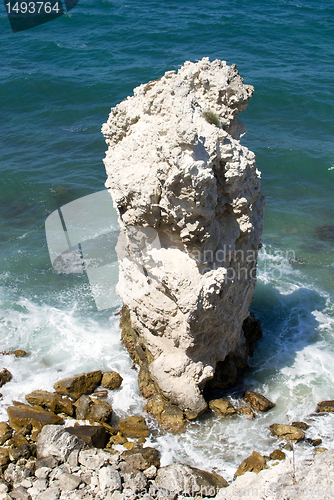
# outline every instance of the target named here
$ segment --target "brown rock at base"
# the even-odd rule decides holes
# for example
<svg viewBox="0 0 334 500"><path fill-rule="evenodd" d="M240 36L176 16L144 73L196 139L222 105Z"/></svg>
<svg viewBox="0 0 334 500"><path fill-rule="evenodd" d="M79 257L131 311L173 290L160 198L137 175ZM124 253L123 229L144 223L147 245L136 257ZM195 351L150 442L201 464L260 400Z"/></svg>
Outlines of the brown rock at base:
<svg viewBox="0 0 334 500"><path fill-rule="evenodd" d="M85 395L83 395L73 404L76 408L76 418L80 420L93 420L91 421L102 423L102 422L106 423L111 420L112 412L112 408L107 402L98 400Z"/></svg>
<svg viewBox="0 0 334 500"><path fill-rule="evenodd" d="M102 387L107 388L105 389L113 390L118 388L121 386L123 379L118 372L114 371L110 371L112 372L105 372L103 375L101 383Z"/></svg>
<svg viewBox="0 0 334 500"><path fill-rule="evenodd" d="M214 411L214 413L218 416L225 418L237 414L237 411L235 407L230 403L229 399L214 399L216 400L211 400L209 403L209 408Z"/></svg>
<svg viewBox="0 0 334 500"><path fill-rule="evenodd" d="M5 422L0 422L0 445L3 445L6 441L12 437L12 435L13 429Z"/></svg>
<svg viewBox="0 0 334 500"><path fill-rule="evenodd" d="M307 430L310 426L304 422L299 421L293 422L292 422L291 426L296 427L303 430L303 431Z"/></svg>
<svg viewBox="0 0 334 500"><path fill-rule="evenodd" d="M123 443L123 447L127 449L128 450L132 450L135 446L136 448L136 444L133 442L126 441L128 442Z"/></svg>
<svg viewBox="0 0 334 500"><path fill-rule="evenodd" d="M108 395L108 391L106 390L99 390L95 391L92 395L92 397L97 397L95 398L103 399L107 397Z"/></svg>
<svg viewBox="0 0 334 500"><path fill-rule="evenodd" d="M55 391L59 394L72 397L74 399L78 399L84 394L89 394L93 392L100 385L102 378L102 374L101 370L94 371L80 374L58 381L54 386Z"/></svg>
<svg viewBox="0 0 334 500"><path fill-rule="evenodd" d="M42 390L37 390L25 396L25 398L29 404L34 405L40 406L47 409L56 414L61 413L65 413L66 415L73 416L73 405L72 400L66 397L62 397L61 395Z"/></svg>
<svg viewBox="0 0 334 500"><path fill-rule="evenodd" d="M18 350L4 351L0 352L0 354L5 355L10 355L14 354L15 356L16 357L21 358L19 357L23 357L27 355L27 352L21 349L16 349Z"/></svg>
<svg viewBox="0 0 334 500"><path fill-rule="evenodd" d="M1 371L0 372L0 387L1 387L12 379L12 374L5 368Z"/></svg>
<svg viewBox="0 0 334 500"><path fill-rule="evenodd" d="M1 447L0 450L0 467L2 467L8 465L10 462L9 454L9 450L10 449Z"/></svg>
<svg viewBox="0 0 334 500"><path fill-rule="evenodd" d="M247 406L243 406L237 410L237 412L239 415L243 415L249 418L249 419L253 419L255 417L255 413L254 412L251 408Z"/></svg>
<svg viewBox="0 0 334 500"><path fill-rule="evenodd" d="M180 432L185 429L186 420L185 420L183 411L179 407L175 405L167 404L162 412L159 417L159 421L162 427L176 433Z"/></svg>
<svg viewBox="0 0 334 500"><path fill-rule="evenodd" d="M260 411L265 412L274 407L275 407L275 403L272 402L262 395L256 392L252 391L246 391L244 396L243 398L246 403L248 403L251 408L256 411Z"/></svg>
<svg viewBox="0 0 334 500"><path fill-rule="evenodd" d="M160 467L160 455L158 450L154 448L150 447L143 448L135 448L131 450L123 452L121 455L121 459L125 461L130 465L136 469L143 471L149 467L153 465L156 467Z"/></svg>
<svg viewBox="0 0 334 500"><path fill-rule="evenodd" d="M266 461L264 457L262 455L255 451L253 451L251 455L242 461L233 477L235 478L244 474L247 472L253 472L258 473L262 470L266 468Z"/></svg>
<svg viewBox="0 0 334 500"><path fill-rule="evenodd" d="M143 409L145 411L150 414L151 414L156 418L158 419L168 403L168 401L159 394L155 394L152 398L149 399Z"/></svg>
<svg viewBox="0 0 334 500"><path fill-rule="evenodd" d="M12 406L8 407L7 410L10 425L14 430L18 430L30 423L32 425L32 429L39 432L44 425L50 424L59 425L63 424L63 419L51 412L43 409L42 407L31 407L22 403Z"/></svg>
<svg viewBox="0 0 334 500"><path fill-rule="evenodd" d="M72 427L68 427L64 429L71 434L76 436L81 439L90 447L101 448L105 448L108 441L108 435L105 428L102 426L93 426L83 425L85 426Z"/></svg>
<svg viewBox="0 0 334 500"><path fill-rule="evenodd" d="M334 400L329 400L327 401L323 401L318 403L317 405L316 412L334 412Z"/></svg>
<svg viewBox="0 0 334 500"><path fill-rule="evenodd" d="M148 437L149 433L148 428L143 417L133 416L121 420L118 425L118 430L126 437L135 438L144 437Z"/></svg>
<svg viewBox="0 0 334 500"><path fill-rule="evenodd" d="M119 434L116 435L111 437L109 441L107 446L110 447L113 445L122 445L127 442L128 442L127 438L124 437Z"/></svg>
<svg viewBox="0 0 334 500"><path fill-rule="evenodd" d="M289 442L296 443L304 439L305 437L303 430L297 427L294 427L290 425L282 424L273 424L269 426L272 435L282 438Z"/></svg>
<svg viewBox="0 0 334 500"><path fill-rule="evenodd" d="M278 449L275 449L270 455L270 459L273 460L284 460L286 457L285 453Z"/></svg>
<svg viewBox="0 0 334 500"><path fill-rule="evenodd" d="M322 445L322 439L320 438L314 439L309 438L305 439L305 442L315 447L320 446L321 443Z"/></svg>

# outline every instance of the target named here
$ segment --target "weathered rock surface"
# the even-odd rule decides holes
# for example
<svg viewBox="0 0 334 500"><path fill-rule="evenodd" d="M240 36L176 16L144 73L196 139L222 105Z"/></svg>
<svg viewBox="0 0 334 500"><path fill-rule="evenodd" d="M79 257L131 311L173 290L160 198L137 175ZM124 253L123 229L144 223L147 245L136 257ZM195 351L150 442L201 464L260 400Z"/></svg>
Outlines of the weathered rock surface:
<svg viewBox="0 0 334 500"><path fill-rule="evenodd" d="M80 420L88 419L97 422L103 422L107 423L111 419L112 413L112 408L107 402L98 400L85 395L83 395L73 404L76 408L76 418Z"/></svg>
<svg viewBox="0 0 334 500"><path fill-rule="evenodd" d="M88 446L98 448L103 448L106 446L108 439L108 434L103 426L90 426L84 425L86 426L70 427L64 428L67 432L79 438L85 442Z"/></svg>
<svg viewBox="0 0 334 500"><path fill-rule="evenodd" d="M334 400L326 400L328 401L323 401L318 403L316 411L319 412L334 412Z"/></svg>
<svg viewBox="0 0 334 500"><path fill-rule="evenodd" d="M144 437L148 437L149 433L148 428L143 417L132 416L121 420L118 425L118 429L124 437L137 438Z"/></svg>
<svg viewBox="0 0 334 500"><path fill-rule="evenodd" d="M173 464L160 468L155 479L155 483L157 487L171 493L181 493L185 496L200 494L201 496L214 497L220 489L228 486L228 484L224 478L215 473L211 473L182 464Z"/></svg>
<svg viewBox="0 0 334 500"><path fill-rule="evenodd" d="M284 424L273 424L269 426L272 435L279 437L291 442L296 443L304 439L305 438L305 434L302 429L290 425Z"/></svg>
<svg viewBox="0 0 334 500"><path fill-rule="evenodd" d="M6 422L0 422L0 445L3 445L7 440L11 438L13 430Z"/></svg>
<svg viewBox="0 0 334 500"><path fill-rule="evenodd" d="M286 457L285 453L278 449L275 449L270 455L270 459L273 460L284 460Z"/></svg>
<svg viewBox="0 0 334 500"><path fill-rule="evenodd" d="M157 449L150 447L144 447L146 448L137 449L123 452L121 456L122 460L126 461L130 465L136 469L143 471L151 466L160 467L160 455Z"/></svg>
<svg viewBox="0 0 334 500"><path fill-rule="evenodd" d="M74 399L78 399L84 394L89 394L93 392L100 385L102 378L102 374L101 370L85 373L80 374L58 381L54 386L55 391L60 395L69 396Z"/></svg>
<svg viewBox="0 0 334 500"><path fill-rule="evenodd" d="M19 430L23 427L30 423L35 431L40 431L42 427L48 424L63 424L63 419L51 412L43 409L43 408L38 406L34 407L29 406L22 403L17 405L8 407L7 410L9 421L10 426L15 430Z"/></svg>
<svg viewBox="0 0 334 500"><path fill-rule="evenodd" d="M73 414L73 403L69 398L63 397L56 393L52 393L47 391L41 390L37 390L25 396L25 398L29 404L41 406L48 409L52 412L57 414L62 412L70 416L74 415Z"/></svg>
<svg viewBox="0 0 334 500"><path fill-rule="evenodd" d="M5 368L1 371L0 372L0 387L1 387L12 379L12 374Z"/></svg>
<svg viewBox="0 0 334 500"><path fill-rule="evenodd" d="M120 387L122 383L123 379L118 372L114 371L110 371L112 372L105 372L103 375L101 383L102 387L104 387L110 390L113 390Z"/></svg>
<svg viewBox="0 0 334 500"><path fill-rule="evenodd" d="M209 403L209 408L218 416L225 418L237 414L237 411L228 399L214 399L216 400L211 400Z"/></svg>
<svg viewBox="0 0 334 500"><path fill-rule="evenodd" d="M125 305L123 316L129 315L123 323L123 340L136 362L142 366L141 376L147 380L147 384L139 383L143 393L147 398L160 391L172 403L184 410L187 417L194 418L207 408L201 391L211 379L219 388L233 383L244 368L259 330L252 325L248 333L242 325L248 317L256 280L256 262L263 224L264 199L261 188L260 174L256 168L254 154L238 142L245 129L235 117L246 108L254 88L244 84L234 65L230 67L223 61L204 59L195 64L188 62L176 73L170 70L159 80L144 84L134 90L134 95L112 109L108 121L102 129L109 147L105 161L108 178L106 183L118 212L121 231L117 249L119 264L119 281L117 289Z"/></svg>
<svg viewBox="0 0 334 500"><path fill-rule="evenodd" d="M73 451L80 450L85 447L85 442L82 440L66 431L62 426L56 425L47 425L42 430L37 439L37 446L38 458L45 458L51 456L53 456L63 461L65 461Z"/></svg>
<svg viewBox="0 0 334 500"><path fill-rule="evenodd" d="M242 461L234 475L234 479L235 478L246 473L247 472L253 472L258 473L262 470L266 468L266 461L264 457L262 455L255 451L253 451L251 455Z"/></svg>
<svg viewBox="0 0 334 500"><path fill-rule="evenodd" d="M250 405L253 410L265 412L274 407L275 407L275 403L272 402L264 396L256 392L252 391L246 391L243 399L246 402Z"/></svg>

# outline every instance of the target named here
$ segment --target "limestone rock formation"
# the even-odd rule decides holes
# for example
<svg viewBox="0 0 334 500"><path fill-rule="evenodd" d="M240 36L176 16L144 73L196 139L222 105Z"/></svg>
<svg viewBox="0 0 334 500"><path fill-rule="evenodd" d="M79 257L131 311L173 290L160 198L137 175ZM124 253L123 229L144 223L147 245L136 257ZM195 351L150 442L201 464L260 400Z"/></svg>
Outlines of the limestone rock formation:
<svg viewBox="0 0 334 500"><path fill-rule="evenodd" d="M234 65L228 67L225 62L205 58L197 63L186 62L178 72L168 71L162 78L134 88L134 94L112 109L108 121L102 128L108 147L105 164L108 177L106 185L109 189L119 216L120 234L117 250L119 265L119 280L117 290L123 301L123 338L135 361L140 364L143 393L147 397L159 392L172 403L179 406L188 418L194 418L207 407L201 391L211 379L214 387L224 387L231 383L245 366L258 332L251 320L249 332L242 326L248 318L256 280L256 261L262 233L264 205L260 176L255 164L255 155L238 141L246 129L237 119L238 113L245 109L254 87L244 84Z"/></svg>

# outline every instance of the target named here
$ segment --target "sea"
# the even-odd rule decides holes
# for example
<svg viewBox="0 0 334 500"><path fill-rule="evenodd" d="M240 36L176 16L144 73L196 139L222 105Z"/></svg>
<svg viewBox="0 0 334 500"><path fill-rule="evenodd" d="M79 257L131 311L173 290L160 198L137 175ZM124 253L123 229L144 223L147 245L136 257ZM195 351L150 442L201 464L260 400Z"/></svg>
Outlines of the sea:
<svg viewBox="0 0 334 500"><path fill-rule="evenodd" d="M15 400L24 401L25 394L36 389L52 390L53 384L61 378L96 369L119 371L124 380L121 389L107 395L114 410L114 422L130 414L142 415L145 401L139 394L136 371L121 342L118 312L122 305L116 293L117 267L114 249L111 256L115 265L110 280L110 302L107 308L98 307L87 273L59 272L52 266L45 227L48 217L66 205L103 190L106 177L103 161L107 148L100 130L112 107L131 94L136 86L162 76L166 71L179 69L186 60L195 62L205 57L235 63L244 81L256 89L247 109L238 116L249 130L241 142L255 153L266 199L266 209L262 248L259 255L255 299L250 308L262 322L263 338L258 341L245 374L228 394L234 402L247 390L258 391L277 404L273 409L250 420L246 418L222 419L208 413L188 425L185 433L175 435L158 430L154 420L147 418L152 433L147 443L160 449L163 465L178 461L221 474L230 481L239 463L254 450L267 456L282 443L270 435L268 425L302 420L310 425L306 437L322 439L322 447L334 448L334 414L314 415L318 401L334 399L334 199L334 58L333 3L326 0L228 0L164 0L80 0L76 7L64 15L42 25L13 34L4 5L0 5L0 146L0 350L25 349L29 356L0 355L0 369L7 368L14 378L1 388L0 419L7 420L6 408ZM314 449L308 442L294 446L295 463L312 456Z"/></svg>

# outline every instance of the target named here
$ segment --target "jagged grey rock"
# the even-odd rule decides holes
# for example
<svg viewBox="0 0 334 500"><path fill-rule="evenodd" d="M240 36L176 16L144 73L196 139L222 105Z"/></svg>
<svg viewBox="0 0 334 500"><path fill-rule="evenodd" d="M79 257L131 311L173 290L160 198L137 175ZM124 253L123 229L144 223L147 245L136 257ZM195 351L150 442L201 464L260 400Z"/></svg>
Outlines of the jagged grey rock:
<svg viewBox="0 0 334 500"><path fill-rule="evenodd" d="M121 490L122 486L121 481L121 477L118 471L113 470L111 467L102 467L99 472L99 482L100 488L103 494L108 493L112 493L116 490Z"/></svg>
<svg viewBox="0 0 334 500"><path fill-rule="evenodd" d="M114 464L118 463L119 459L119 455L114 455L99 449L89 449L87 450L82 450L79 454L79 464L84 465L88 469L92 470L96 470L107 464Z"/></svg>
<svg viewBox="0 0 334 500"><path fill-rule="evenodd" d="M129 310L131 322L139 349L136 353L136 360L145 365L153 382L168 399L194 418L207 407L201 392L207 382L213 378L218 364L232 356L245 363L249 352L242 326L249 313L255 285L256 261L262 233L264 206L260 176L255 164L255 155L238 141L246 129L237 120L238 113L245 109L254 87L244 84L235 66L227 66L225 62L205 58L197 63L186 62L178 72L168 71L162 78L134 88L134 94L112 109L108 121L101 127L109 148L104 161L108 178L106 183L118 212L121 232L117 248L119 271L118 293ZM130 350L135 348L125 342Z"/></svg>
<svg viewBox="0 0 334 500"><path fill-rule="evenodd" d="M74 450L80 450L87 445L80 439L75 436L68 433L62 426L54 425L48 425L43 427L37 439L37 455L39 459L48 457L51 455L65 461Z"/></svg>

